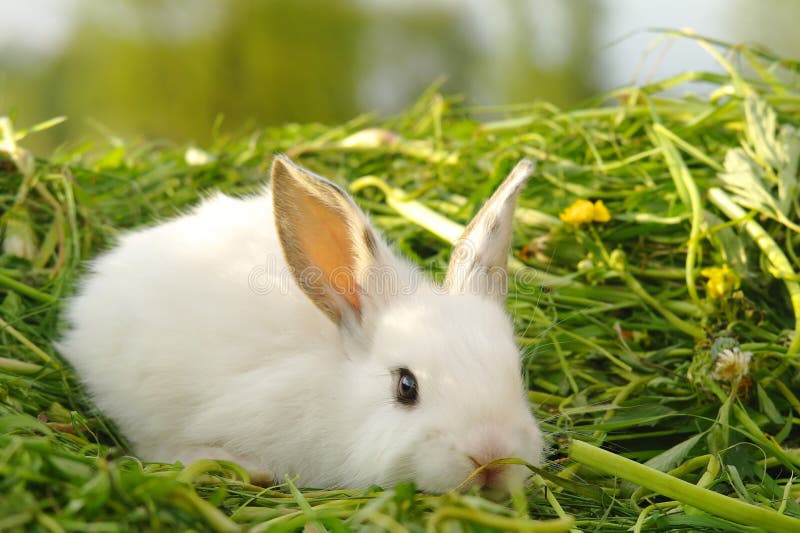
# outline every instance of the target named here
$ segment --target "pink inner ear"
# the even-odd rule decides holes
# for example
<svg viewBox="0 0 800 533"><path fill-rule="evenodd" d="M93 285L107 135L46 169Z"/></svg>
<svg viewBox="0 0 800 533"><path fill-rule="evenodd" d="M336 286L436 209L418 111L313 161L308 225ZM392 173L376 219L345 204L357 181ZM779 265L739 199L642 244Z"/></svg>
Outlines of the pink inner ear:
<svg viewBox="0 0 800 533"><path fill-rule="evenodd" d="M321 276L319 282L323 288L329 288L330 292L345 299L352 309L358 314L361 310L361 303L359 297L360 288L357 282L356 271L356 252L351 231L345 220L345 215L338 209L324 203L312 194L305 194L302 201L298 201L296 206L299 216L294 232L300 248L306 255L309 264L319 269ZM330 302L332 309L337 309L335 302Z"/></svg>

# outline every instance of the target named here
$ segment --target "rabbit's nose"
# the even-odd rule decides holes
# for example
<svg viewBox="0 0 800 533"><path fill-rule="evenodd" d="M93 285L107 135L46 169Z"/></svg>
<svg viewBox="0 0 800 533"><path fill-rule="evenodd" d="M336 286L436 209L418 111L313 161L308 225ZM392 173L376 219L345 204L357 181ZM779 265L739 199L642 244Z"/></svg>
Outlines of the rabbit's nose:
<svg viewBox="0 0 800 533"><path fill-rule="evenodd" d="M470 459L473 463L478 462L480 467L496 460L515 456L513 445L505 436L502 431L497 425L493 424L483 424L478 431L473 432L467 446L466 450Z"/></svg>

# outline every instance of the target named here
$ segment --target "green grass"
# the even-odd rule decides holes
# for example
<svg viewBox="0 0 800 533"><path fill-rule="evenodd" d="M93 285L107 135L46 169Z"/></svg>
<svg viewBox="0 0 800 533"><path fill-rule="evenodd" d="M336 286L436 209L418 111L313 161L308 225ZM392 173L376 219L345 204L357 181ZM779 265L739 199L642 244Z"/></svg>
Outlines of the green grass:
<svg viewBox="0 0 800 533"><path fill-rule="evenodd" d="M643 87L621 89L566 110L541 102L502 108L469 108L432 90L403 115L384 120L364 116L342 126L292 125L245 134L217 133L213 143L187 155L187 146L109 139L105 146L72 145L35 160L13 142L37 133L1 124L0 205L5 248L0 267L0 530L38 531L195 530L345 531L353 529L484 531L630 531L700 530L709 531L800 531L800 429L800 257L798 165L800 150L800 65L749 48L728 49L698 39L698 45L717 55L728 74L689 73ZM531 405L550 438L549 462L527 489L495 504L472 494L417 495L411 486L328 491L306 490L289 483L267 489L249 484L237 467L206 461L188 466L143 464L126 454L125 439L91 405L51 343L59 334L59 311L89 259L124 230L177 214L210 190L245 193L264 183L271 154L284 151L315 171L352 187L355 196L403 253L440 276L456 226L466 222L521 156L539 160L539 171L523 193L517 215L514 269L508 304L515 321L529 381ZM602 200L613 217L608 223L562 224L557 215L578 199ZM716 380L714 357L725 348L753 352L748 375ZM725 265L737 275L720 284L713 299L702 270ZM711 97L681 96L690 80L711 87Z"/></svg>

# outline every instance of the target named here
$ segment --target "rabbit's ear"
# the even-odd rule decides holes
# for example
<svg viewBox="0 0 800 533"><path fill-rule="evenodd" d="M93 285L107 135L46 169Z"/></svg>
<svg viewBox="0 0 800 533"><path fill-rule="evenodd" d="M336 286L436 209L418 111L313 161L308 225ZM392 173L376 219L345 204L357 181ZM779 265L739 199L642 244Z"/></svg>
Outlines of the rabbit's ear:
<svg viewBox="0 0 800 533"><path fill-rule="evenodd" d="M513 218L517 196L527 180L535 170L535 165L531 160L524 159L519 162L500 186L472 220L454 246L444 284L451 293L471 293L491 297L503 304L507 290L507 259L510 252L513 229Z"/></svg>
<svg viewBox="0 0 800 533"><path fill-rule="evenodd" d="M295 164L287 156L279 155L273 159L271 171L275 220L280 241L287 262L297 283L310 299L336 323L355 321L360 322L366 296L365 281L369 268L383 263L387 249L369 223L365 215L342 189L333 183Z"/></svg>

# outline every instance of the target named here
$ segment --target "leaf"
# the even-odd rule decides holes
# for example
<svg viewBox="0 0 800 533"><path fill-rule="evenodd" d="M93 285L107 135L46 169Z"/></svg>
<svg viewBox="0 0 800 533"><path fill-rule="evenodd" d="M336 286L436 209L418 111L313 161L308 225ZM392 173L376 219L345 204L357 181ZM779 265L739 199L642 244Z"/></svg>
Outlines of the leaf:
<svg viewBox="0 0 800 533"><path fill-rule="evenodd" d="M783 125L778 129L776 113L767 103L754 94L749 94L744 103L747 142L741 147L728 150L724 163L725 172L718 174L726 189L732 193L736 202L749 209L753 209L780 222L795 231L800 233L800 226L791 221L789 215L798 187L797 169L800 158L800 131L790 125Z"/></svg>
<svg viewBox="0 0 800 533"><path fill-rule="evenodd" d="M776 138L776 130L777 118L773 109L762 99L754 93L749 93L745 99L744 106L746 125L745 132L749 142L755 150L756 155L766 163L774 168L778 168L782 161L782 151Z"/></svg>
<svg viewBox="0 0 800 533"><path fill-rule="evenodd" d="M675 410L663 405L656 404L652 405L635 406L635 408L625 409L621 409L619 413L614 416L607 421L589 425L580 426L580 431L589 431L593 430L608 431L614 431L634 427L651 427L657 424L662 419L678 414Z"/></svg>
<svg viewBox="0 0 800 533"><path fill-rule="evenodd" d="M734 466L738 476L751 481L760 481L763 475L763 466L759 466L759 460L764 459L764 451L757 446L740 442L726 450L724 454L724 463L728 466Z"/></svg>
<svg viewBox="0 0 800 533"><path fill-rule="evenodd" d="M724 162L725 172L719 175L725 186L735 197L736 201L742 206L752 209L771 212L773 217L780 211L779 207L765 185L762 178L765 171L748 155L744 148L735 148L728 150Z"/></svg>
<svg viewBox="0 0 800 533"><path fill-rule="evenodd" d="M725 467L730 481L735 490L741 499L750 503L753 503L736 466L732 464L729 464Z"/></svg>
<svg viewBox="0 0 800 533"><path fill-rule="evenodd" d="M715 454L719 453L727 448L729 444L730 434L730 429L729 425L731 404L731 398L730 395L720 407L717 418L708 435L708 447L710 452Z"/></svg>
<svg viewBox="0 0 800 533"><path fill-rule="evenodd" d="M790 435L793 425L793 419L791 411L785 418L785 423L782 429L776 434L774 438L777 443L782 443Z"/></svg>
<svg viewBox="0 0 800 533"><path fill-rule="evenodd" d="M743 240L734 231L731 227L724 226L723 220L710 211L703 210L704 224L710 228L716 228L712 235L719 241L719 248L723 258L723 262L729 264L741 277L745 278L748 271L748 260Z"/></svg>
<svg viewBox="0 0 800 533"><path fill-rule="evenodd" d="M757 384L757 394L761 412L767 416L773 423L780 424L784 423L783 417L775 406L771 399L764 389L760 384Z"/></svg>
<svg viewBox="0 0 800 533"><path fill-rule="evenodd" d="M787 215L797 187L797 177L796 173L798 161L800 154L800 132L790 125L782 125L778 131L776 113L764 100L754 93L750 93L745 100L746 132L749 141L755 151L756 156L775 171L778 190L778 205L782 213Z"/></svg>
<svg viewBox="0 0 800 533"><path fill-rule="evenodd" d="M645 462L644 464L655 469L663 472L667 472L671 470L681 463L682 463L692 449L704 435L702 432L680 443L675 445Z"/></svg>
<svg viewBox="0 0 800 533"><path fill-rule="evenodd" d="M783 125L780 132L779 141L785 150L783 166L778 168L778 173L779 201L784 213L788 213L788 209L798 192L798 164L800 161L800 130L790 125Z"/></svg>

